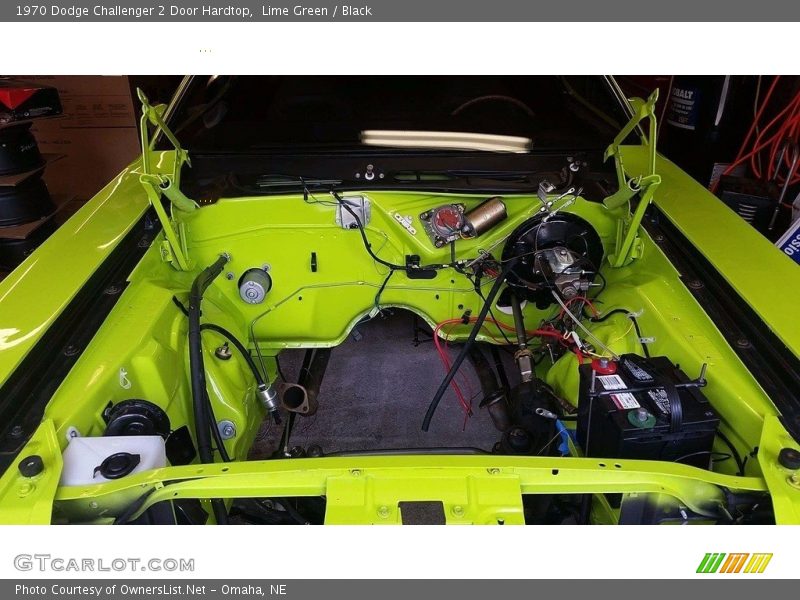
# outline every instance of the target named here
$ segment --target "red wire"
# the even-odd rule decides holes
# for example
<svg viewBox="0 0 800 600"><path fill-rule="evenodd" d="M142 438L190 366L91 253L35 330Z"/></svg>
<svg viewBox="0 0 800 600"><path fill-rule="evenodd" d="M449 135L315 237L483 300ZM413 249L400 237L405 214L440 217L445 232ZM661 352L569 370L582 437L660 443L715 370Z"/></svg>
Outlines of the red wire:
<svg viewBox="0 0 800 600"><path fill-rule="evenodd" d="M780 75L776 75L773 80L771 85L764 97L745 138L743 141L734 163L727 168L732 170L735 163L741 159L743 155L751 136L756 130L761 117L780 79Z"/></svg>
<svg viewBox="0 0 800 600"><path fill-rule="evenodd" d="M594 304L587 298L583 296L574 296L568 300L565 304L566 307L569 307L572 302L578 301L582 301L589 306L592 312L595 317L599 316L599 312L596 308ZM564 316L565 312L562 307L559 314L559 318Z"/></svg>
<svg viewBox="0 0 800 600"><path fill-rule="evenodd" d="M781 76L775 76L762 102L734 161L723 171L723 175L729 175L738 165L748 162L752 171L756 178L776 181L781 184L785 181L785 177L780 176L781 165L790 168L792 160L792 152L784 152L779 165L777 160L788 140L797 139L800 132L800 91L755 135L748 151L748 145L756 130L779 80ZM759 165L765 151L767 155L766 168L762 169ZM795 173L789 184L800 183L800 173ZM712 193L716 191L719 181L711 187Z"/></svg>
<svg viewBox="0 0 800 600"><path fill-rule="evenodd" d="M584 359L582 354L577 347L573 351L576 356L578 361L580 365L584 364Z"/></svg>
<svg viewBox="0 0 800 600"><path fill-rule="evenodd" d="M455 324L468 324L477 322L477 317L472 317L465 323L463 319L457 318L446 320L436 325L433 334L433 339L435 347L440 357L445 372L449 372L451 366L451 362L446 349L446 340L443 348L438 334L445 325ZM471 402L467 400L461 388L454 378L450 384L456 395L465 413L465 419L472 414ZM557 338L563 342L562 334L554 329L537 329L525 331L527 335L533 337L548 337ZM515 328L490 318L486 318L481 329L486 329L487 322L509 331L515 331ZM500 343L487 329L487 335L497 342ZM468 384L466 377L464 382ZM473 396L470 394L470 401Z"/></svg>
<svg viewBox="0 0 800 600"><path fill-rule="evenodd" d="M759 121L780 78L780 75L776 75L763 99L759 108L743 141L739 151L733 162L723 171L722 175L729 175L745 158L743 155L752 135L756 129ZM719 183L718 179L711 188L711 192L716 192Z"/></svg>
<svg viewBox="0 0 800 600"><path fill-rule="evenodd" d="M757 155L762 149L770 147L766 178L771 180L775 174L775 160L782 146L783 141L790 137L792 131L796 126L799 115L798 110L800 107L800 94L797 94L792 100L764 129L758 137L754 145L755 147L751 153L751 167L758 178L761 178L761 171L758 167L756 159ZM759 142L764 138L767 131L783 117L788 113L791 114L781 124L776 133L760 144Z"/></svg>
<svg viewBox="0 0 800 600"><path fill-rule="evenodd" d="M449 372L451 365L449 357L441 345L438 334L441 327L449 322L453 322L453 320L439 323L434 330L433 341L442 362L445 372ZM471 413L471 408L464 396L457 382L453 379L450 384L467 416ZM455 321L460 322L460 320L456 320Z"/></svg>

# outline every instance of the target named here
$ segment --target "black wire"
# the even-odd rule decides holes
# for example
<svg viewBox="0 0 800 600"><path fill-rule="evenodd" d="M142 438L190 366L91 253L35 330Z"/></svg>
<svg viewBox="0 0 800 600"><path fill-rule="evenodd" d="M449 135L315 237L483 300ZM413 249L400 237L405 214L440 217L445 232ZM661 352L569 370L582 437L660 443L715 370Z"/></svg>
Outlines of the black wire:
<svg viewBox="0 0 800 600"><path fill-rule="evenodd" d="M599 291L593 296L593 300L596 300L599 295L606 289L607 285L607 281L603 274L599 271L600 270L595 269L595 273L602 281L602 285Z"/></svg>
<svg viewBox="0 0 800 600"><path fill-rule="evenodd" d="M478 274L474 280L466 272L459 268L455 269L464 275L473 286L474 290L484 303L486 299L481 290L480 283L480 277ZM499 326L500 321L498 320L490 306L489 313L498 331L508 346L512 346L512 343L500 325Z"/></svg>
<svg viewBox="0 0 800 600"><path fill-rule="evenodd" d="M637 336L640 341L641 348L644 355L647 359L651 357L649 350L646 343L642 341L643 337L641 331L637 318L629 310L621 308L616 308L606 313L601 317L594 317L590 319L592 322L597 323L604 322L612 316L618 314L625 314L632 322Z"/></svg>
<svg viewBox="0 0 800 600"><path fill-rule="evenodd" d="M453 363L446 376L440 385L428 408L422 424L422 430L427 432L429 428L432 418L443 396L467 355L478 334L489 311L491 305L505 280L508 271L516 264L515 259L505 265L495 281L488 295L473 327L469 335L458 356Z"/></svg>
<svg viewBox="0 0 800 600"><path fill-rule="evenodd" d="M218 325L211 323L205 323L200 325L200 331L213 331L225 337L240 353L247 363L258 385L266 385L263 375L257 367L252 357L243 344L229 331ZM220 456L224 462L230 462L231 460L217 425L217 421L214 412L212 403L206 389L204 392L204 410L209 430L214 440ZM182 303L175 296L171 299L181 311L188 316L188 311ZM215 507L215 512L219 511Z"/></svg>
<svg viewBox="0 0 800 600"><path fill-rule="evenodd" d="M641 346L643 353L646 358L650 358L650 353L647 344L643 341L643 337L637 320L635 316L629 313L628 317L632 321L633 325Z"/></svg>
<svg viewBox="0 0 800 600"><path fill-rule="evenodd" d="M702 455L710 455L713 453L710 451L699 451L690 453L675 459L671 462L679 463L689 458Z"/></svg>
<svg viewBox="0 0 800 600"><path fill-rule="evenodd" d="M321 204L327 206L336 206L339 204L337 202L323 201L317 199L307 186L304 178L300 177L299 179L303 186L303 199L305 203L310 204ZM311 197L313 201L309 201L309 196Z"/></svg>
<svg viewBox="0 0 800 600"><path fill-rule="evenodd" d="M264 377L254 361L252 356L243 344L229 331L218 325L211 323L205 323L200 326L201 331L213 331L225 337L231 344L235 346L246 362L258 384L262 386L267 384Z"/></svg>
<svg viewBox="0 0 800 600"><path fill-rule="evenodd" d="M188 310L185 306L177 297L173 295L172 300L173 302L185 316L189 316Z"/></svg>
<svg viewBox="0 0 800 600"><path fill-rule="evenodd" d="M406 270L406 266L389 262L377 256L372 249L363 225L359 217L345 201L339 195L332 191L332 193L339 203L341 207L348 211L355 221L363 242L365 248L373 260L393 270Z"/></svg>
<svg viewBox="0 0 800 600"><path fill-rule="evenodd" d="M229 523L227 511L226 512L224 500L217 498L211 500L212 508L218 525L226 525Z"/></svg>
<svg viewBox="0 0 800 600"><path fill-rule="evenodd" d="M710 451L698 451L696 452L690 453L682 456L672 461L678 463L682 461L695 456L704 455L709 455L712 462L722 462L731 458L732 458L732 455L727 453L722 453ZM722 458L716 458L715 460L715 455Z"/></svg>
<svg viewBox="0 0 800 600"><path fill-rule="evenodd" d="M306 525L310 523L295 507L290 504L290 499L286 498L276 498L280 503L283 507L288 515L296 522L302 525Z"/></svg>
<svg viewBox="0 0 800 600"><path fill-rule="evenodd" d="M282 381L287 382L288 382L288 380L283 372L279 361L279 357L276 355L274 358L277 372Z"/></svg>
<svg viewBox="0 0 800 600"><path fill-rule="evenodd" d="M493 312L491 306L489 309L489 313L496 328L508 346L514 345L512 343L503 329L500 325L500 321L496 317ZM485 303L486 299L482 292L478 291L478 294Z"/></svg>
<svg viewBox="0 0 800 600"><path fill-rule="evenodd" d="M373 260L393 270L399 270L408 271L407 265L401 265L389 262L377 256L372 249L371 245L366 235L365 229L363 224L358 216L341 196L332 189L331 194L335 197L341 207L348 211L355 221L363 242L365 248ZM454 264L436 264L434 265L428 265L417 267L413 270L438 270L452 267Z"/></svg>
<svg viewBox="0 0 800 600"><path fill-rule="evenodd" d="M154 486L141 495L128 506L113 522L114 525L122 525L128 523L136 512L144 505L147 499L151 495L157 490Z"/></svg>
<svg viewBox="0 0 800 600"><path fill-rule="evenodd" d="M220 432L209 395L206 390L205 396L206 410L210 431L223 462L232 462L226 448Z"/></svg>
<svg viewBox="0 0 800 600"><path fill-rule="evenodd" d="M729 448L737 465L738 469L738 476L744 476L744 467L745 465L738 451L728 437L720 431L717 431L717 435Z"/></svg>
<svg viewBox="0 0 800 600"><path fill-rule="evenodd" d="M593 317L589 320L596 323L605 321L612 316L616 314L627 314L625 315L631 314L629 310L621 308L616 308L606 313L601 317Z"/></svg>
<svg viewBox="0 0 800 600"><path fill-rule="evenodd" d="M395 271L394 269L390 270L379 289L376 294L374 300L374 304L376 309L380 312L380 298L388 283Z"/></svg>

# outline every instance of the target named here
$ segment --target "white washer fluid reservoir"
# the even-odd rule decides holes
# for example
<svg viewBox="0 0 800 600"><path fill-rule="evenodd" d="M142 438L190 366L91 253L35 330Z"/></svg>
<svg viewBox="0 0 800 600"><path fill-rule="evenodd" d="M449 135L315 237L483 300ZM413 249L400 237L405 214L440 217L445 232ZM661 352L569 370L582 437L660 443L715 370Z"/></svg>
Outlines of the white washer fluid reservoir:
<svg viewBox="0 0 800 600"><path fill-rule="evenodd" d="M71 439L63 454L63 468L60 485L65 486L87 485L111 481L133 474L166 466L165 440L159 436L110 436L108 437L76 437Z"/></svg>

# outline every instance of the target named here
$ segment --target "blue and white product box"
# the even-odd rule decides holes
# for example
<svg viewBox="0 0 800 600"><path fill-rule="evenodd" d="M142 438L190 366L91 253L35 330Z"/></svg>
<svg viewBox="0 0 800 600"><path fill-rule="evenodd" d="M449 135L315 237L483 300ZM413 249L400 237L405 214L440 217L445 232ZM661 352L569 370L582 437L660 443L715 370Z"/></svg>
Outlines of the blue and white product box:
<svg viewBox="0 0 800 600"><path fill-rule="evenodd" d="M776 243L777 247L788 256L798 263L800 263L800 219L793 222L787 231Z"/></svg>

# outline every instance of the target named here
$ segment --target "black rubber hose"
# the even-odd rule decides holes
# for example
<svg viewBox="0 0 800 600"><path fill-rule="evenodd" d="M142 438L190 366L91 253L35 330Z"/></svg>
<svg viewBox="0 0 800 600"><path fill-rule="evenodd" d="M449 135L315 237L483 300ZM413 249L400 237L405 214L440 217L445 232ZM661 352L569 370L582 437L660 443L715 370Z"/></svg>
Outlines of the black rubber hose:
<svg viewBox="0 0 800 600"><path fill-rule="evenodd" d="M222 271L229 258L223 254L214 263L202 271L194 280L189 297L188 315L189 321L189 329L188 333L189 351L190 375L196 438L201 463L208 463L213 462L213 452L211 443L210 428L206 406L206 397L205 374L202 351L200 315L202 299L206 290Z"/></svg>
<svg viewBox="0 0 800 600"><path fill-rule="evenodd" d="M434 414L443 396L467 355L477 336L487 316L493 302L504 282L507 274L517 261L513 259L507 262L495 281L487 297L467 340L438 389L427 410L422 426L422 430L427 432Z"/></svg>
<svg viewBox="0 0 800 600"><path fill-rule="evenodd" d="M201 331L209 330L217 332L224 337L237 348L244 358L256 381L259 388L266 388L268 384L262 373L258 368L251 355L244 346L232 333L218 325L211 323L205 323L201 325ZM211 431L224 462L229 462L230 459L216 427L211 426ZM207 419L210 424L217 423L210 400L206 395L206 403ZM184 315L188 317L188 310L175 296L171 299ZM287 380L281 371L280 364L276 355L275 360L278 373L285 382ZM280 420L277 412L273 413L276 424L280 424Z"/></svg>
<svg viewBox="0 0 800 600"><path fill-rule="evenodd" d="M203 360L200 319L202 298L206 290L222 271L230 257L222 255L214 263L202 271L194 280L189 297L188 315L189 323L188 341L189 345L190 379L191 383L193 414L194 415L196 440L201 463L213 463L213 451L211 441L211 427L216 428L216 423L211 423L210 404L207 393ZM211 504L218 524L228 524L227 514L223 501L219 499L212 499Z"/></svg>
<svg viewBox="0 0 800 600"><path fill-rule="evenodd" d="M257 383L259 389L265 389L270 385L265 376L258 368L251 355L244 346L232 333L218 325L211 323L205 323L201 325L201 331L209 330L214 331L227 338L237 349L242 355L246 361ZM184 305L174 296L172 300L182 313L188 317L188 311ZM282 380L287 381L282 372L277 356L275 356L276 369ZM272 415L276 424L280 425L280 417L276 410ZM216 419L213 416L213 411L209 405L210 422L216 423Z"/></svg>

